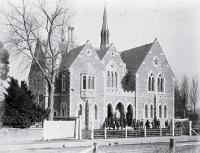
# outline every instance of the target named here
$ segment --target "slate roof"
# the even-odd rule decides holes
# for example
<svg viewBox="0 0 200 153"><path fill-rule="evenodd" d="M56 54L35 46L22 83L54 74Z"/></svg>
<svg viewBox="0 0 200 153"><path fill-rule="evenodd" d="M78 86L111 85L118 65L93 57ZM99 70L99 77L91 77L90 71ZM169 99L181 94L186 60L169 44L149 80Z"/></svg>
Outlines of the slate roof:
<svg viewBox="0 0 200 153"><path fill-rule="evenodd" d="M109 49L109 47L105 48L103 50L101 49L96 49L96 52L101 60L102 60L105 55Z"/></svg>
<svg viewBox="0 0 200 153"><path fill-rule="evenodd" d="M82 45L73 49L68 53L64 55L63 55L60 66L60 71L65 69L65 70L70 68L70 67L73 63L74 61L77 57L86 44Z"/></svg>
<svg viewBox="0 0 200 153"><path fill-rule="evenodd" d="M143 61L150 50L153 44L154 43L151 43L144 45L134 48L121 52L121 57L124 63L125 63L128 70L131 71L131 75L134 75L136 73Z"/></svg>

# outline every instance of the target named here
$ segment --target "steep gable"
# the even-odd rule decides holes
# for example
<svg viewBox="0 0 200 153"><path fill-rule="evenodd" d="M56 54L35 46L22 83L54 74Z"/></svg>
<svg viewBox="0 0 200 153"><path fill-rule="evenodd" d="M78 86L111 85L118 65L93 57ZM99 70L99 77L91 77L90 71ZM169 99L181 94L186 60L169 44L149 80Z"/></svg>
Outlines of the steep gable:
<svg viewBox="0 0 200 153"><path fill-rule="evenodd" d="M83 48L84 48L86 44L82 45L73 49L68 53L67 53L64 55L63 55L60 66L60 71L65 70L70 68L70 67L73 63L77 57L80 53Z"/></svg>
<svg viewBox="0 0 200 153"><path fill-rule="evenodd" d="M150 43L145 45L144 45L134 48L121 52L121 57L124 63L126 63L126 66L129 71L131 71L131 74L135 74L138 70L140 66L150 50L153 44L154 43Z"/></svg>

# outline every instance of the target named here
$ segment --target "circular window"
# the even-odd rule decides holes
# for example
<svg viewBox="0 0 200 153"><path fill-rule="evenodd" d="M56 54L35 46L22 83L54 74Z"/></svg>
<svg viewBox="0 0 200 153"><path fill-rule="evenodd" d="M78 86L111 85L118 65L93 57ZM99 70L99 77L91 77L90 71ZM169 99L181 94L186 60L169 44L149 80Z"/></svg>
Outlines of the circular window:
<svg viewBox="0 0 200 153"><path fill-rule="evenodd" d="M88 49L86 52L86 53L89 57L92 53L91 50Z"/></svg>

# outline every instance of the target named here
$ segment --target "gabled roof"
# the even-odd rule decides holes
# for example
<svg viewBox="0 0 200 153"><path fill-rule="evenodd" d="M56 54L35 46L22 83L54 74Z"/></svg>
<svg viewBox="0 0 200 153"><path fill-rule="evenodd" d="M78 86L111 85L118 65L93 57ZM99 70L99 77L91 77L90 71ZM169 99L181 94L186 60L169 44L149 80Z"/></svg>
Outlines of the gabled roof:
<svg viewBox="0 0 200 153"><path fill-rule="evenodd" d="M74 61L77 57L81 51L85 46L86 44L83 45L78 47L77 47L73 49L68 53L67 53L64 55L63 55L60 66L60 70L69 69L71 65L72 65Z"/></svg>
<svg viewBox="0 0 200 153"><path fill-rule="evenodd" d="M123 61L126 65L127 69L131 71L132 74L135 74L139 68L145 58L150 50L154 42L152 43L151 43L144 45L134 48L121 52L121 57Z"/></svg>
<svg viewBox="0 0 200 153"><path fill-rule="evenodd" d="M103 49L97 49L96 52L101 60L103 59L103 58L106 54L110 47L107 47L102 50Z"/></svg>

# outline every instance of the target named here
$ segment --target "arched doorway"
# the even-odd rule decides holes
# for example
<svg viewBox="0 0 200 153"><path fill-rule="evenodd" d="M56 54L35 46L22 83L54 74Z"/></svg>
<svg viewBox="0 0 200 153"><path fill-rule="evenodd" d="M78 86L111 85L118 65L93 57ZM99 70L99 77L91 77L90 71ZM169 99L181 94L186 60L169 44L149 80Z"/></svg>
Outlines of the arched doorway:
<svg viewBox="0 0 200 153"><path fill-rule="evenodd" d="M116 115L118 116L115 116L121 120L123 120L125 116L124 115L124 105L120 102L119 102L116 107L117 114ZM120 115L117 115L118 114Z"/></svg>
<svg viewBox="0 0 200 153"><path fill-rule="evenodd" d="M109 118L113 118L113 111L112 106L113 105L109 104L107 106L107 116L108 120Z"/></svg>
<svg viewBox="0 0 200 153"><path fill-rule="evenodd" d="M128 126L132 126L133 116L133 108L131 104L129 104L127 108L127 115L126 113L127 124Z"/></svg>

